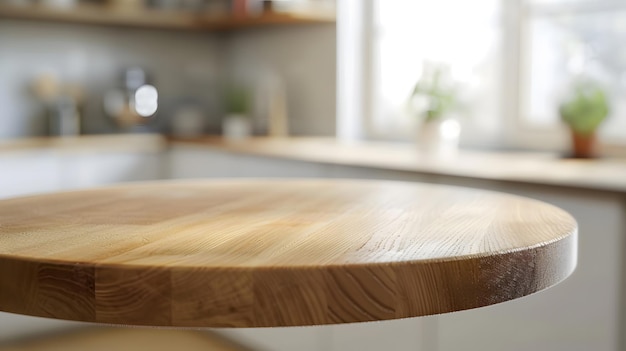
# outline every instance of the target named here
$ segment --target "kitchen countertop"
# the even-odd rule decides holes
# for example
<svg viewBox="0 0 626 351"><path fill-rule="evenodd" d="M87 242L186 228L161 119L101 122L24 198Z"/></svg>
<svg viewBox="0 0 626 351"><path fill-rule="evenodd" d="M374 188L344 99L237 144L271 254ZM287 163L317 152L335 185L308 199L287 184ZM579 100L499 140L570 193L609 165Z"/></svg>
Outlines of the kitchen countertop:
<svg viewBox="0 0 626 351"><path fill-rule="evenodd" d="M328 164L364 167L379 169L479 179L505 181L555 186L582 189L626 193L626 159L619 158L581 159L566 159L555 153L527 152L506 152L461 150L455 155L444 157L436 157L421 152L412 144L406 144L383 142L345 142L332 138L313 138L303 137L281 138L255 137L244 141L231 142L219 137L205 137L194 139L169 139L172 145L193 145L230 152Z"/></svg>
<svg viewBox="0 0 626 351"><path fill-rule="evenodd" d="M36 149L47 149L64 152L161 152L169 146L191 146L235 153L325 164L350 166L424 174L543 185L626 194L626 158L566 159L555 153L527 152L506 152L461 150L455 155L444 157L436 157L421 152L412 144L361 141L357 142L344 142L334 138L304 137L277 138L255 137L242 141L232 142L217 136L209 136L191 139L169 138L153 134L125 134L121 135L99 135L64 138L30 138L0 141L0 153L25 151Z"/></svg>
<svg viewBox="0 0 626 351"><path fill-rule="evenodd" d="M156 134L108 134L104 135L92 135L72 137L43 137L12 139L0 140L0 152L4 153L9 152L19 152L37 149L44 149L65 152L98 152L102 151L111 152L158 152L166 149L167 145L167 140L160 135Z"/></svg>

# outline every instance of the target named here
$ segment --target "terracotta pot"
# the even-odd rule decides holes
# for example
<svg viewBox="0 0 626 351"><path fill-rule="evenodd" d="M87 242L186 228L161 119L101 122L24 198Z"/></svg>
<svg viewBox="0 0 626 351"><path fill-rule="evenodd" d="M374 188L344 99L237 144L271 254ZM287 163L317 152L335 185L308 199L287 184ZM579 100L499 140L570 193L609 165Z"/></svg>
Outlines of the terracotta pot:
<svg viewBox="0 0 626 351"><path fill-rule="evenodd" d="M595 157L595 151L596 137L595 132L587 135L581 134L571 131L572 139L573 154L572 156L576 158L591 158Z"/></svg>

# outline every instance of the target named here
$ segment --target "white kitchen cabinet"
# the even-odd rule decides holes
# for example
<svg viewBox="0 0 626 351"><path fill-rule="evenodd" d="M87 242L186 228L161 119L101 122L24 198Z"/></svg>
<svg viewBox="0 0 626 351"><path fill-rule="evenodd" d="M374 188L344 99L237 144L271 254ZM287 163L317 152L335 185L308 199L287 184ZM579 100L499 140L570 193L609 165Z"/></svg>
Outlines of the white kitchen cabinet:
<svg viewBox="0 0 626 351"><path fill-rule="evenodd" d="M228 177L232 175L230 158L229 154L218 152L201 147L187 146L174 146L170 148L165 156L166 167L169 171L168 178L173 179L204 178L213 178Z"/></svg>
<svg viewBox="0 0 626 351"><path fill-rule="evenodd" d="M433 330L436 320L431 317L409 319L335 325L296 327L244 329L229 329L217 330L222 334L240 343L259 350L288 351L296 350L303 351L350 351L354 350L365 351L433 351L437 341L436 334Z"/></svg>
<svg viewBox="0 0 626 351"><path fill-rule="evenodd" d="M389 180L400 181L409 181L413 182L417 181L424 182L435 182L439 178L435 175L418 175L413 172L406 172L381 169L339 165L333 165L328 167L325 176L331 178L363 179Z"/></svg>
<svg viewBox="0 0 626 351"><path fill-rule="evenodd" d="M435 351L437 344L436 324L436 319L432 317L423 317L421 318L415 318L364 323L337 325L331 326L331 331L328 336L328 348L324 348L319 350L344 351L352 350L369 351L376 351L380 350L389 351Z"/></svg>
<svg viewBox="0 0 626 351"><path fill-rule="evenodd" d="M208 149L201 146L174 146L169 151L167 156L170 172L170 178L174 179L195 178L217 178L240 177L271 177L284 178L297 177L314 178L324 176L327 172L327 166L319 164L306 162L286 160L268 157L259 157Z"/></svg>
<svg viewBox="0 0 626 351"><path fill-rule="evenodd" d="M88 152L84 153L73 152L58 154L60 189L75 189L101 186L123 182L156 180L163 178L161 155L157 153L142 153L114 152L110 153L100 152Z"/></svg>
<svg viewBox="0 0 626 351"><path fill-rule="evenodd" d="M154 180L164 178L162 155L157 152L151 153L107 152L72 152L49 149L30 149L25 151L0 153L0 198L19 196L40 193L99 186L121 182Z"/></svg>
<svg viewBox="0 0 626 351"><path fill-rule="evenodd" d="M266 157L262 157L234 154L230 155L231 163L231 169L234 177L261 177L290 178L317 178L325 175L324 166L319 164L299 161L295 161Z"/></svg>
<svg viewBox="0 0 626 351"><path fill-rule="evenodd" d="M55 191L59 188L60 181L59 176L59 168L57 159L53 156L53 152L48 150L36 149L20 151L0 153L0 198L4 198L32 194Z"/></svg>

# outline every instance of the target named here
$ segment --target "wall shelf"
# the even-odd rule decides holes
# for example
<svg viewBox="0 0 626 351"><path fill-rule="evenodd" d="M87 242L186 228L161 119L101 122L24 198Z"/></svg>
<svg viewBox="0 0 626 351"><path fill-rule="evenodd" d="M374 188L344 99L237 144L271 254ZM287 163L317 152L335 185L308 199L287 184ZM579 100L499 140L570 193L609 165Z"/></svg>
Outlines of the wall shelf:
<svg viewBox="0 0 626 351"><path fill-rule="evenodd" d="M335 23L335 16L327 13L269 13L252 17L212 16L206 14L151 10L122 11L102 6L81 6L69 9L56 9L39 5L33 6L18 6L0 5L0 19L8 19L96 25L119 27L127 27L182 30L217 31L233 30L246 28L278 25L329 24Z"/></svg>

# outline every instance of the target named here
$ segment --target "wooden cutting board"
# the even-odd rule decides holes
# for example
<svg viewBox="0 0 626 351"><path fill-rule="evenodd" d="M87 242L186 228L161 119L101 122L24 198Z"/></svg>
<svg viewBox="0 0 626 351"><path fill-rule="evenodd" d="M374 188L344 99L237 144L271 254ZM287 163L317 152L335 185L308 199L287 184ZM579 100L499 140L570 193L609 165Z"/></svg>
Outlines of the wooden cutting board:
<svg viewBox="0 0 626 351"><path fill-rule="evenodd" d="M526 198L464 188L385 181L329 180L227 180L215 181L156 182L11 199L0 201L0 311L62 319L132 325L210 327L250 327L312 325L393 319L443 313L485 306L525 296L556 284L572 273L576 264L577 224L569 214L553 206Z"/></svg>

